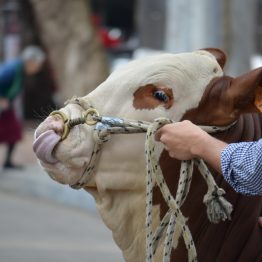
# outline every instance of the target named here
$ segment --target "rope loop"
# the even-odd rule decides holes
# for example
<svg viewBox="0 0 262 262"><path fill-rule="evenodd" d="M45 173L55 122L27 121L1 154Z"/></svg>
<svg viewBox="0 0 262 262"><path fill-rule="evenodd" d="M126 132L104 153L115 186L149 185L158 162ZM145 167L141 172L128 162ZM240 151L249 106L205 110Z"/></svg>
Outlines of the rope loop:
<svg viewBox="0 0 262 262"><path fill-rule="evenodd" d="M93 133L93 138L96 143L101 144L102 144L110 140L111 136L107 131L106 129L102 129L102 130L96 128L94 132Z"/></svg>
<svg viewBox="0 0 262 262"><path fill-rule="evenodd" d="M213 223L218 223L221 221L225 221L226 219L231 220L231 213L233 209L232 205L222 196L226 193L223 189L215 187L213 191L212 192L208 191L204 197L203 201L207 207L207 215L209 220Z"/></svg>
<svg viewBox="0 0 262 262"><path fill-rule="evenodd" d="M180 173L180 191L177 191L176 200L170 192L163 175L156 156L155 151L156 144L154 138L156 131L165 124L174 122L165 118L158 118L151 124L150 124L148 128L145 146L146 150L147 170L147 187L146 192L147 196L146 211L146 262L153 262L153 256L157 247L156 240L159 244L159 240L165 228L168 227L164 244L163 261L169 261L173 245L173 237L176 225L178 232L180 232L183 237L188 253L189 261L196 261L197 253L196 255L196 250L191 233L186 223L186 220L181 211L180 208L186 196L186 193L189 189L188 183L184 183L184 171L182 177ZM165 221L162 221L160 225L160 229L157 229L158 235L153 237L152 228L153 188L155 184L157 184L165 201L169 207L168 215L164 217ZM191 169L187 167L189 177L191 174ZM182 162L186 165L186 160Z"/></svg>
<svg viewBox="0 0 262 262"><path fill-rule="evenodd" d="M195 163L197 166L202 176L206 182L208 187L208 191L204 197L203 201L207 207L207 215L209 220L213 223L219 223L220 221L224 221L227 219L231 219L230 213L231 214L233 209L232 205L222 196L225 194L225 191L217 186L213 177L203 160L197 159L195 159Z"/></svg>

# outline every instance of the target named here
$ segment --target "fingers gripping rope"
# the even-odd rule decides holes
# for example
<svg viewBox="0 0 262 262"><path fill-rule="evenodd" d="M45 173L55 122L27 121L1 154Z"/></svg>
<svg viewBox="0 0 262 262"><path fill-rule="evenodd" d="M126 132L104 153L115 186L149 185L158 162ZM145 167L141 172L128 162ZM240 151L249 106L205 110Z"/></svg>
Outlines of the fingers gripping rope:
<svg viewBox="0 0 262 262"><path fill-rule="evenodd" d="M148 128L146 142L146 147L147 171L148 175L147 180L147 193L146 216L146 251L146 260L149 262L153 261L153 255L165 228L167 227L166 237L164 244L164 256L163 261L169 261L172 249L173 237L175 229L182 234L188 253L188 257L189 261L197 261L197 256L195 246L190 232L186 224L186 220L182 214L180 208L185 200L190 188L192 177L194 163L197 165L200 172L204 178L208 186L208 192L204 198L204 202L207 206L207 212L209 220L214 223L217 223L221 220L230 219L230 215L232 211L232 205L221 196L225 193L223 189L218 188L212 176L204 162L200 160L182 161L181 166L179 182L175 201L167 186L157 160L155 153L155 145L154 136L158 128L172 121L166 119L156 119ZM151 227L152 223L152 189L155 182L156 182L164 198L170 209L160 224L154 237L153 236Z"/></svg>
<svg viewBox="0 0 262 262"><path fill-rule="evenodd" d="M156 130L165 124L172 122L166 119L157 119L153 124L148 127L146 143L146 148L147 170L148 175L147 178L147 188L146 195L147 193L146 214L146 261L153 261L153 256L154 252L153 247L152 220L152 193L154 182L156 182L161 191L164 198L170 209L169 217L169 221L167 216L164 225L168 225L167 233L164 245L164 256L163 261L169 261L172 248L172 244L174 229L175 222L181 233L183 237L186 246L188 250L189 261L196 261L196 251L192 237L192 236L186 224L185 219L180 210L180 206L185 198L186 193L189 189L189 185L180 180L180 186L177 188L180 190L177 194L176 201L173 197L168 188L166 184L161 170L159 167L157 159L155 153L155 146L154 137Z"/></svg>

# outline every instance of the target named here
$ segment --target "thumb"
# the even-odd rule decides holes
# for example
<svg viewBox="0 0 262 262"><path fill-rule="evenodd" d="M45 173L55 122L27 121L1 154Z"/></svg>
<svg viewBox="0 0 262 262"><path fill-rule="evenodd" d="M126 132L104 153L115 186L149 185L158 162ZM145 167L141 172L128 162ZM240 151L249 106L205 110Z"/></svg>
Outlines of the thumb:
<svg viewBox="0 0 262 262"><path fill-rule="evenodd" d="M160 141L162 134L162 128L158 129L155 135L155 139L156 141Z"/></svg>

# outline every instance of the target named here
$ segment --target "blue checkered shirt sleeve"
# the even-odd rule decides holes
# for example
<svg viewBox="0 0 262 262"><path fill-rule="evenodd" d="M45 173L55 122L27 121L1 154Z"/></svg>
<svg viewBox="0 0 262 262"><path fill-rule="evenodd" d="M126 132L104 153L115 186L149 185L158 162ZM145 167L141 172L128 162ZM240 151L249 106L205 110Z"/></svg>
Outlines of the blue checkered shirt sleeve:
<svg viewBox="0 0 262 262"><path fill-rule="evenodd" d="M222 173L225 179L237 192L248 195L262 195L262 138L258 142L245 142L229 144L221 153L221 163Z"/></svg>

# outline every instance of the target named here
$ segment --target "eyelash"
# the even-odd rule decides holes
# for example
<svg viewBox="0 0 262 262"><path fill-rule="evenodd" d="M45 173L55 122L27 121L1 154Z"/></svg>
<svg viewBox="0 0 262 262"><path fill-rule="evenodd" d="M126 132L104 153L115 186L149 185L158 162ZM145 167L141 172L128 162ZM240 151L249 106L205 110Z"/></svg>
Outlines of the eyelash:
<svg viewBox="0 0 262 262"><path fill-rule="evenodd" d="M164 91L160 90L156 91L153 93L153 96L157 99L162 102L168 102L169 98Z"/></svg>

